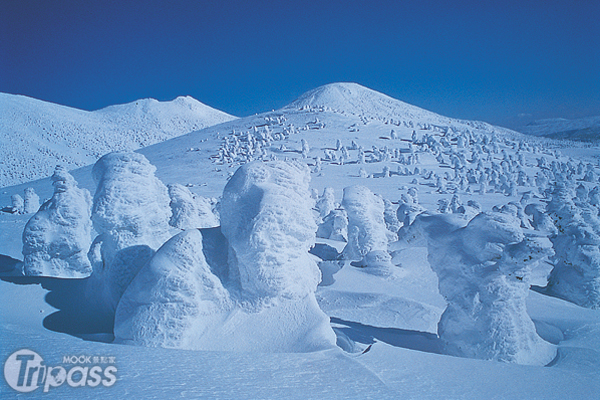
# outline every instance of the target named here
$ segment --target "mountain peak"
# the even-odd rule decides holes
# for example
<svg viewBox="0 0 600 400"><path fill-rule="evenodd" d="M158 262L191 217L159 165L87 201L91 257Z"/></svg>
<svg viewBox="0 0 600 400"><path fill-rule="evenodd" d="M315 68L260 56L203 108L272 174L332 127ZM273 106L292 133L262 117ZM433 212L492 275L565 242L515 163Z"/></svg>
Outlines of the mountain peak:
<svg viewBox="0 0 600 400"><path fill-rule="evenodd" d="M431 122L446 118L434 113L406 103L356 83L346 82L341 82L324 85L303 94L296 100L284 108L287 109L323 108L343 114L356 115L367 115L381 119L389 119L412 120L416 121L427 120Z"/></svg>

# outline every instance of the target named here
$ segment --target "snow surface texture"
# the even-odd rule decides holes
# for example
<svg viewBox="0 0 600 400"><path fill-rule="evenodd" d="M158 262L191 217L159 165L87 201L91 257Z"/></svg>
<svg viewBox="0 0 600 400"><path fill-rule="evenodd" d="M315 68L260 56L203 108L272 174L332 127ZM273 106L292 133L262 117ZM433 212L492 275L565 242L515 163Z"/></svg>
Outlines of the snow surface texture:
<svg viewBox="0 0 600 400"><path fill-rule="evenodd" d="M312 202L308 190L310 174L306 166L296 163L275 162L271 164L252 163L241 166L225 188L221 209L223 217L221 229L224 235L213 249L205 249L203 243L207 231L191 230L182 232L162 246L147 265L140 271L124 294L118 307L115 320L115 336L119 342L148 346L192 349L276 352L303 352L320 350L333 347L336 340L327 316L318 308L314 293L320 280L319 269L307 253L314 241L316 228L311 211ZM217 265L215 253L222 254L228 252L227 266Z"/></svg>
<svg viewBox="0 0 600 400"><path fill-rule="evenodd" d="M214 125L235 119L235 117L209 107L190 97L179 97L169 102L162 102L152 99L143 99L127 104L111 106L94 112L89 112L41 101L23 96L0 93L0 143L0 158L2 165L0 169L0 187L16 184L50 175L55 165L60 164L69 169L92 164L102 155L112 151L123 150L133 150Z"/></svg>
<svg viewBox="0 0 600 400"><path fill-rule="evenodd" d="M90 276L92 269L87 254L91 241L91 194L85 189L79 189L73 177L62 167L57 167L52 177L54 188L54 194L28 222L23 233L24 274L28 275L66 277L81 277Z"/></svg>
<svg viewBox="0 0 600 400"><path fill-rule="evenodd" d="M428 236L429 250L428 258L432 268L438 275L440 292L448 302L448 307L442 315L438 327L438 333L443 343L445 353L457 356L532 365L546 365L556 356L555 347L540 338L532 321L527 312L525 301L528 295L530 274L541 258L549 255L547 246L540 242L543 238L525 238L517 218L507 212L480 213L461 229L464 220L453 221L441 216L417 217L414 229L423 229Z"/></svg>
<svg viewBox="0 0 600 400"><path fill-rule="evenodd" d="M552 199L548 205L548 212L559 231L551 237L556 254L554 261L554 268L550 274L547 290L550 293L573 302L584 307L600 309L600 221L597 208L589 204L586 198L575 198L573 190L563 182L556 185L552 195Z"/></svg>

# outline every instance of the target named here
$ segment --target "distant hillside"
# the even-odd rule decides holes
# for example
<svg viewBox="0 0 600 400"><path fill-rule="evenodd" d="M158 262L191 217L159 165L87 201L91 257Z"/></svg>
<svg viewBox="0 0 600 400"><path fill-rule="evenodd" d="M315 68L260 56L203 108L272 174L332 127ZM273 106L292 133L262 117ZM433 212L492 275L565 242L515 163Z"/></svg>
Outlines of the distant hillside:
<svg viewBox="0 0 600 400"><path fill-rule="evenodd" d="M552 119L539 120L531 123L520 129L521 132L529 135L540 136L556 139L584 141L596 141L600 139L600 116L570 120L560 118Z"/></svg>
<svg viewBox="0 0 600 400"><path fill-rule="evenodd" d="M100 156L108 152L118 150L134 150L197 130L235 119L235 117L209 107L190 97L179 97L172 101L162 102L152 99L145 99L126 104L112 106L92 112L75 109L19 95L0 93L0 180L0 187L17 184L50 175L58 163L70 169L94 163Z"/></svg>

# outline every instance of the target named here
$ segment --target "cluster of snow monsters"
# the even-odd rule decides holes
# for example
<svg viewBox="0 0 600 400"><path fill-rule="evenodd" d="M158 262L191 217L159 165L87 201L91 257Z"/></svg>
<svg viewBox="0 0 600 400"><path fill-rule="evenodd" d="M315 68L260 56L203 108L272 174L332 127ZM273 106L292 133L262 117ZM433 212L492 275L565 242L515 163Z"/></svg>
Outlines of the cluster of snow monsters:
<svg viewBox="0 0 600 400"><path fill-rule="evenodd" d="M278 162L269 164L254 162L240 167L225 188L221 205L221 227L213 230L187 230L170 239L139 272L121 299L115 315L115 334L117 341L142 345L207 350L302 352L332 348L335 344L335 335L329 324L329 319L319 308L314 294L320 279L320 271L307 252L314 243L316 227L311 212L311 201L308 188L311 173L303 164Z"/></svg>
<svg viewBox="0 0 600 400"><path fill-rule="evenodd" d="M268 163L256 162L242 166L226 186L220 207L224 217L220 224L209 200L195 198L184 186L172 185L168 188L154 176L155 168L142 155L135 153L111 153L101 158L92 169L97 188L93 201L87 191L78 189L72 176L62 168L57 168L54 176L55 194L29 222L24 233L24 272L29 275L72 277L88 277L84 300L95 305L94 310L104 319L114 319L115 341L129 344L203 350L298 352L313 351L335 347L335 336L328 319L318 306L314 293L321 279L320 270L307 251L314 245L316 226L311 210L314 204L309 191L310 171L304 164L279 162ZM91 242L91 224L98 236Z"/></svg>
<svg viewBox="0 0 600 400"><path fill-rule="evenodd" d="M594 309L600 307L600 217L600 189L588 186L597 181L591 164L538 160L536 179L525 174L523 157L512 158L497 145L497 139L449 132L441 141L427 135L421 140L413 136L414 147L440 158L450 155L455 178L435 176L432 172L414 170L441 193L455 193L450 201L441 198L436 214L420 206L416 186L402 194L397 207L363 186L346 187L340 204L336 204L333 189L326 188L321 197L309 191L310 169L303 162L250 162L239 168L226 187L220 204L221 220L215 211L217 201L197 197L182 185L164 186L154 175L155 168L141 155L134 153L112 153L103 157L92 170L98 186L93 200L62 167L54 175L55 194L28 223L23 236L24 272L29 275L84 277L91 274L87 297L98 300L114 316L116 341L141 345L213 350L308 351L331 347L336 341L327 319L317 305L314 294L321 277L318 268L307 254L316 236L348 242L341 256L351 265L385 278L394 272L389 244L404 242L411 247L419 237L429 250L429 263L439 279L439 290L449 304L437 328L447 354L528 364L546 364L556 355L553 347L539 338L525 308L531 269L543 259L555 264L546 292ZM522 199L484 214L476 200L463 205L457 193L466 177L466 184L483 184L482 195L492 190L514 195L514 185L532 186ZM502 146L516 146L521 151L532 151L528 144L504 140ZM370 162L389 157L373 148ZM490 154L503 154L502 163L495 166ZM475 147L469 158L464 156L467 142ZM91 222L98 236L91 242ZM466 169L467 164L477 162L476 168ZM546 209L543 198L551 199ZM310 150L303 144L303 156Z"/></svg>
<svg viewBox="0 0 600 400"><path fill-rule="evenodd" d="M414 176L412 183L434 187L439 194L451 194L455 193L476 194L500 193L510 196L517 196L519 187L542 193L549 189L556 176L568 173L581 175L581 179L587 182L597 182L594 165L571 161L564 163L558 162L558 154L521 140L515 140L468 131L456 132L451 127L428 127L432 133L425 133L420 138L414 130L410 141L401 140L392 128L389 138L391 145L380 148L375 146L368 150L354 141L348 146L337 140L335 149L325 149L323 156L314 157L313 172L320 173L325 163L332 165L343 165L350 162L365 166L360 168L359 175L364 178L387 178L395 176ZM444 174L418 166L424 158L434 160L439 165L448 169ZM525 154L536 154L537 164L528 163ZM366 168L373 164L384 164L378 171L368 172ZM302 154L304 159L308 157L308 147L303 145L301 149L294 151ZM531 174L533 170L537 171L536 175Z"/></svg>

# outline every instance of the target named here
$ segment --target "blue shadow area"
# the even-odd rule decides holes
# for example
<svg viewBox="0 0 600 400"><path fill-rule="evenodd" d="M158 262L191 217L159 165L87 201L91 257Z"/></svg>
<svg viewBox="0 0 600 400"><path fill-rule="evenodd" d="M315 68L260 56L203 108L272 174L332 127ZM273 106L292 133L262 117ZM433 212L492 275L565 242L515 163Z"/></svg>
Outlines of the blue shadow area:
<svg viewBox="0 0 600 400"><path fill-rule="evenodd" d="M369 345L379 341L392 346L432 353L441 354L441 342L439 338L436 334L392 328L380 328L355 322L347 321L337 318L331 318L331 323L342 326L333 328L337 331L341 332L351 340L358 343Z"/></svg>

